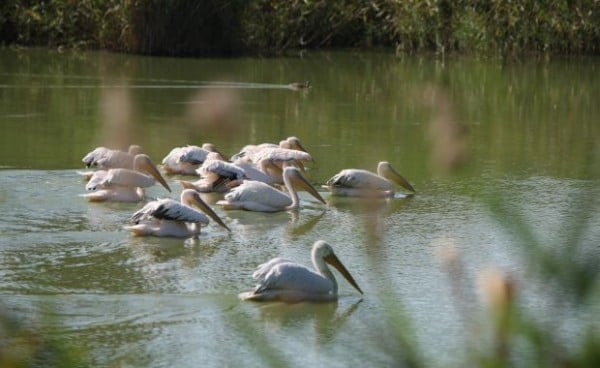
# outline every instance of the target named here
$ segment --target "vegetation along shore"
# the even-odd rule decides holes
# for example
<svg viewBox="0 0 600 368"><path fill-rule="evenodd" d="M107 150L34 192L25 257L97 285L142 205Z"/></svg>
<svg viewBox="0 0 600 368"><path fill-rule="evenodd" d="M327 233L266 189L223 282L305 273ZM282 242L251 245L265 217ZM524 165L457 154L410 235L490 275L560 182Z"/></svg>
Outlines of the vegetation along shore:
<svg viewBox="0 0 600 368"><path fill-rule="evenodd" d="M525 54L569 55L598 54L600 50L600 4L598 0L516 1L491 0L487 1L447 0L420 1L416 0L375 0L305 1L247 0L211 1L179 0L106 0L56 0L36 1L6 0L0 6L0 44L59 48L104 49L113 51L151 55L187 56L279 55L297 49L387 47L402 53L417 53L421 52L483 54L506 56Z"/></svg>

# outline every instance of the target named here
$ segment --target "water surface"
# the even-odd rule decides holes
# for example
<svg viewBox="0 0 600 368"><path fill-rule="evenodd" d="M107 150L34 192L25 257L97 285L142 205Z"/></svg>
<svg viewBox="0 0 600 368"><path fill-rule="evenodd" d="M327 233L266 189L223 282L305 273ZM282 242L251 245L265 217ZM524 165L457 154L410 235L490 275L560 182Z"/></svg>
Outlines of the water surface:
<svg viewBox="0 0 600 368"><path fill-rule="evenodd" d="M549 247L558 247L576 220L580 196L598 197L599 79L597 59L583 59L509 64L469 59L438 61L421 58L399 59L388 53L354 52L310 53L301 58L259 59L182 59L141 57L94 52L60 54L35 50L0 50L0 211L5 215L0 222L0 300L7 309L55 329L70 342L88 352L93 365L149 367L260 366L285 362L292 366L392 366L403 354L391 316L406 312L420 353L428 363L443 366L462 361L469 323L462 314L438 249L451 245L459 251L467 293L462 302L476 319L484 307L476 288L476 277L493 265L523 281L525 304L565 332L566 339L578 339L579 327L594 320L576 310L560 321L554 319L539 280L531 280L526 249L504 223L491 215L482 198L497 192ZM231 234L211 223L197 239L134 238L121 228L140 204L88 204L80 195L86 191L77 171L82 169L81 156L98 145L122 148L137 142L157 163L175 146L211 142L230 155L249 143L276 142L290 135L298 136L314 158L306 174L318 186L342 168L375 169L378 160L388 160L414 184L418 195L375 204L331 197L323 190L328 205L323 205L303 193L300 211L266 214L217 210L232 230ZM236 295L253 287L251 272L260 263L279 255L308 264L310 247L316 239L328 240L366 294L362 296L340 279L340 300L332 304L260 304L240 302ZM437 157L439 120L462 126L466 163L450 175ZM583 245L597 255L600 215L596 207L587 216ZM159 186L150 189L150 197L179 195L178 177L171 177L172 195ZM289 89L290 82L309 80L313 87L306 92ZM207 201L215 203L219 195L207 195Z"/></svg>

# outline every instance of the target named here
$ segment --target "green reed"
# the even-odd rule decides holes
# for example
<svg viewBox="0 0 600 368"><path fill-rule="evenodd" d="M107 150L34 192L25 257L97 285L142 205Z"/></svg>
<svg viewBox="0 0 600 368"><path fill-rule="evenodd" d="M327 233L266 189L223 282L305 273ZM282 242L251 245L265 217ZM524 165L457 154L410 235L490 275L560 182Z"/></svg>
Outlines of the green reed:
<svg viewBox="0 0 600 368"><path fill-rule="evenodd" d="M512 56L528 53L557 54L597 54L600 50L600 14L597 0L522 1L414 0L375 0L371 1L349 0L334 1L320 0L293 0L289 1L261 0L198 1L184 0L101 1L97 0L69 1L65 0L28 1L6 0L0 7L0 43L26 45L75 48L97 48L154 55L178 55L182 56L260 54L266 55L281 54L291 50L338 47L391 47L401 53L433 52L443 54L455 52Z"/></svg>

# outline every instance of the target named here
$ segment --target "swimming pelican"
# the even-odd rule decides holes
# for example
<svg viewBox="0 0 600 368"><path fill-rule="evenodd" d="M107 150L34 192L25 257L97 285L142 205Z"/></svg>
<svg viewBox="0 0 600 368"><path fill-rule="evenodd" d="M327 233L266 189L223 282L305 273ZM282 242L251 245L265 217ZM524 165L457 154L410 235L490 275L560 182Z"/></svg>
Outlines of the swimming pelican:
<svg viewBox="0 0 600 368"><path fill-rule="evenodd" d="M106 148L107 147L98 147L88 153L82 158L82 162L84 162L87 168L93 167L95 169L107 170L113 168L120 168L133 169L133 161L135 155L143 153L141 146L135 145L130 145L127 152L119 150ZM89 181L93 175L95 171L79 171L79 173L85 181Z"/></svg>
<svg viewBox="0 0 600 368"><path fill-rule="evenodd" d="M221 219L201 198L197 191L190 189L184 189L181 193L179 202L169 198L165 198L152 201L148 203L141 209L134 213L129 219L135 225L125 226L125 229L131 231L134 235L139 236L174 237L191 237L199 234L202 225L206 226L209 222L209 217L229 231L231 231ZM202 210L206 215L191 206L194 206Z"/></svg>
<svg viewBox="0 0 600 368"><path fill-rule="evenodd" d="M409 182L401 175L386 161L381 161L378 165L376 174L366 170L354 169L346 169L341 171L327 181L326 186L331 192L332 195L343 196L389 197L394 195L394 183L395 183L415 194L415 190Z"/></svg>
<svg viewBox="0 0 600 368"><path fill-rule="evenodd" d="M84 156L82 160L88 168L93 167L100 169L122 168L133 169L134 157L138 154L144 153L141 147L137 145L130 145L130 146L127 152L119 150L111 149L104 147L98 147L93 150Z"/></svg>
<svg viewBox="0 0 600 368"><path fill-rule="evenodd" d="M283 179L282 175L284 166L294 165L304 170L303 164L299 161L293 159L295 154L290 155L288 150L281 151L279 150L267 150L262 157L257 158L258 162L255 163L246 157L242 157L235 159L232 163L245 171L245 175L248 180L254 180L263 182L270 185L274 185L276 184L283 185Z"/></svg>
<svg viewBox="0 0 600 368"><path fill-rule="evenodd" d="M253 152L249 152L248 157L249 161L255 164L258 169L272 178L272 182L276 184L283 184L283 179L282 175L284 166L294 165L304 171L304 162L311 161L312 159L311 155L306 152L297 150L276 147L272 147Z"/></svg>
<svg viewBox="0 0 600 368"><path fill-rule="evenodd" d="M364 294L350 273L337 257L329 244L322 240L318 240L312 245L311 258L315 270L282 258L275 258L258 266L252 276L258 283L254 290L238 294L241 300L298 302L303 301L322 302L337 301L338 285L334 276L327 266L329 264L335 267L345 278L348 282L362 294Z"/></svg>
<svg viewBox="0 0 600 368"><path fill-rule="evenodd" d="M223 193L228 191L232 188L242 183L243 179L247 179L245 170L234 164L222 160L219 153L210 152L207 158L197 170L197 173L203 177L195 182L180 180L181 185L185 188L194 189L200 192L216 192Z"/></svg>
<svg viewBox="0 0 600 368"><path fill-rule="evenodd" d="M162 159L163 169L169 174L196 175L196 171L202 163L206 160L209 153L213 152L219 155L224 161L224 158L214 145L210 143L204 143L202 147L190 145L183 147L175 147Z"/></svg>
<svg viewBox="0 0 600 368"><path fill-rule="evenodd" d="M273 175L263 172L256 164L247 161L242 158L236 160L232 162L233 164L245 171L245 177L249 180L254 180L263 182L270 185L276 184L276 182L282 184L283 182L281 176L282 171L281 167L277 167L273 166L272 170L270 170L271 174L278 170L278 176L276 177ZM265 164L262 165L265 166Z"/></svg>
<svg viewBox="0 0 600 368"><path fill-rule="evenodd" d="M264 149L271 148L281 148L295 150L303 152L307 152L303 146L298 138L294 136L290 136L285 139L280 141L279 144L269 143L264 143L257 145L247 145L239 152L231 157L232 161L242 158L247 158L250 162L251 160L250 156L256 154Z"/></svg>
<svg viewBox="0 0 600 368"><path fill-rule="evenodd" d="M145 194L144 189L153 185L158 181L162 185L171 193L170 187L147 155L143 154L137 154L134 159L134 170L119 168L95 171L91 178L87 184L86 189L94 192L83 195L85 198L92 202L105 201L135 202L142 200Z"/></svg>
<svg viewBox="0 0 600 368"><path fill-rule="evenodd" d="M225 194L224 200L217 201L217 205L222 205L224 209L242 209L251 211L268 212L272 212L295 209L299 207L299 198L295 187L297 186L307 191L325 205L325 201L318 192L302 175L299 169L293 166L286 166L283 171L283 178L284 184L289 194L280 191L269 185L262 182L246 180L240 185L232 189L229 193Z"/></svg>

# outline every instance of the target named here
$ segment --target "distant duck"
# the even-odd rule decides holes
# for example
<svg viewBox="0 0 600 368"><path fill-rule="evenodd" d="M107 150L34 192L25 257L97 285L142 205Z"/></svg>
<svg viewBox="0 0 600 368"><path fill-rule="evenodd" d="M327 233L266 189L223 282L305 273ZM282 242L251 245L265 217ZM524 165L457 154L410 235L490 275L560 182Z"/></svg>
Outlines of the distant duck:
<svg viewBox="0 0 600 368"><path fill-rule="evenodd" d="M311 88L311 85L309 81L304 81L306 82L293 82L288 85L290 89L295 90L305 90Z"/></svg>

